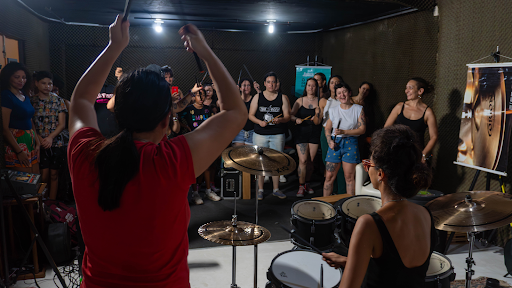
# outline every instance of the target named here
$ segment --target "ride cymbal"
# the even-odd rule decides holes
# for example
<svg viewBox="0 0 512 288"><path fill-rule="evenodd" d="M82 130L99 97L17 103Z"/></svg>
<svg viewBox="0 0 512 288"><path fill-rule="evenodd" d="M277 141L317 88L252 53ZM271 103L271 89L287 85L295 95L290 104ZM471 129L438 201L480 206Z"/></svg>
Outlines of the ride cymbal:
<svg viewBox="0 0 512 288"><path fill-rule="evenodd" d="M261 147L254 145L248 145L225 149L223 152L222 157L225 162L225 166L234 168L240 171L246 172L253 175L270 176L277 176L291 173L296 167L295 161L287 154L269 148Z"/></svg>
<svg viewBox="0 0 512 288"><path fill-rule="evenodd" d="M439 197L427 203L425 206L429 208L433 216L435 227L440 230L454 232L479 232L493 229L501 227L512 222L512 195L499 192L485 191L471 191L469 192L459 192Z"/></svg>
<svg viewBox="0 0 512 288"><path fill-rule="evenodd" d="M243 221L237 221L237 225L233 226L231 220L227 220L223 221L217 221L208 223L201 226L198 230L199 235L205 239L215 243L234 246L240 246L255 245L267 241L271 235L267 229L261 226Z"/></svg>

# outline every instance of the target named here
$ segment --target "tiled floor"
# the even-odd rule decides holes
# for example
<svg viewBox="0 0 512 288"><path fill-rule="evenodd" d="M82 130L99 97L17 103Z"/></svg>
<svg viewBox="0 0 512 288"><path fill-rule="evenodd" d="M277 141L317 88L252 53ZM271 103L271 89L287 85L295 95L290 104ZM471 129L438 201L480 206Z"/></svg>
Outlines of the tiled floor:
<svg viewBox="0 0 512 288"><path fill-rule="evenodd" d="M214 287L224 287L229 288L232 282L232 247L219 245L219 247L191 249L189 253L190 283L193 288ZM475 273L474 278L484 276L506 281L512 284L512 278L503 277L507 272L504 264L503 249L494 246L487 248L479 248L474 250L473 257L476 264L473 269ZM257 275L258 287L264 287L267 281L266 274L275 256L282 252L292 249L292 244L288 241L269 241L269 242L258 245L258 264ZM236 251L237 255L237 265L236 284L240 287L254 287L254 246L237 247ZM465 260L468 255L468 245L454 243L450 248L447 256L451 261L456 273L456 279L465 279ZM38 280L40 287L55 287L53 280L53 271L47 271L47 278ZM19 281L14 287L36 287L33 280Z"/></svg>

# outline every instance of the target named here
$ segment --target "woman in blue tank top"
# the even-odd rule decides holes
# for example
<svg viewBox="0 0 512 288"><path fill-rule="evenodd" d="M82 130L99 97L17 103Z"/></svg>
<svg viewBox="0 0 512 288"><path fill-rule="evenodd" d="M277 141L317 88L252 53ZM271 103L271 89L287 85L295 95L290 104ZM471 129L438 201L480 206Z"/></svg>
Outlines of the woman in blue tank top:
<svg viewBox="0 0 512 288"><path fill-rule="evenodd" d="M406 86L405 92L407 96L407 101L398 103L389 115L384 127L390 126L394 124L402 124L411 128L417 135L422 151L422 161L425 161L431 157L431 152L437 141L438 133L436 117L432 109L421 100L423 96L433 91L433 86L422 78L416 77L409 80ZM427 127L428 127L430 139L425 146L424 142L424 136Z"/></svg>
<svg viewBox="0 0 512 288"><path fill-rule="evenodd" d="M368 172L373 187L381 192L382 207L374 213L364 215L358 218L352 234L347 258L335 253L323 253L324 260L331 266L338 268L343 265L345 269L339 288L353 287L374 288L378 287L411 288L425 287L425 278L430 262L430 258L437 241L433 219L428 209L406 200L415 196L421 187L429 187L432 177L431 170L421 160L421 152L417 138L411 129L403 125L396 125L376 131L373 135L371 142L371 159L363 160L364 167Z"/></svg>

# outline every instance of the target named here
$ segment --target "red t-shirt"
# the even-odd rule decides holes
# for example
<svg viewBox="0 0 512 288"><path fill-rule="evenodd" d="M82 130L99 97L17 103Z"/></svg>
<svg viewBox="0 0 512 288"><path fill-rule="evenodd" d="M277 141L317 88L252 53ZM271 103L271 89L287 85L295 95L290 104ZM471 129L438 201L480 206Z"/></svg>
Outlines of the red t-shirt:
<svg viewBox="0 0 512 288"><path fill-rule="evenodd" d="M88 127L77 131L69 141L68 156L69 165L81 229L86 248L83 260L83 278L82 287L92 288L101 287L190 287L187 261L188 251L188 237L187 233L190 217L190 212L187 196L189 185L195 183L195 178L191 153L186 140L182 135L171 140L164 139L157 145L151 142L134 141L140 155L140 166L138 175L130 181L123 192L119 208L112 211L104 211L98 204L98 190L97 171L94 167L94 148L105 140L98 130Z"/></svg>

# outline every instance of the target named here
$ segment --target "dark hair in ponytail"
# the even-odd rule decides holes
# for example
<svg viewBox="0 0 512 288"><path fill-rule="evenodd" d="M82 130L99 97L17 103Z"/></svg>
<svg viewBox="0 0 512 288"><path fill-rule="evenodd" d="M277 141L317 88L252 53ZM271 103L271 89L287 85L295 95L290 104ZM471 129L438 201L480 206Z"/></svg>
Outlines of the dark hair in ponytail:
<svg viewBox="0 0 512 288"><path fill-rule="evenodd" d="M96 152L95 165L98 173L99 187L98 204L105 211L112 211L119 207L122 195L127 184L136 176L139 171L140 156L133 140L133 132L141 133L154 130L158 125L170 113L172 104L169 85L158 73L143 69L138 69L122 78L115 89L116 98L114 111L117 122L122 131L117 135L105 141L100 149Z"/></svg>
<svg viewBox="0 0 512 288"><path fill-rule="evenodd" d="M423 88L424 90L423 96L434 91L434 87L431 83L424 79L419 77L412 77L414 78L410 78L409 81L412 80L416 82L418 90Z"/></svg>
<svg viewBox="0 0 512 288"><path fill-rule="evenodd" d="M421 188L426 188L430 187L432 175L431 170L426 164L421 161L422 155L418 140L415 132L405 125L394 125L378 130L372 135L371 146L372 159L375 164L377 169L382 169L388 180L388 184L395 193L405 198L410 198L416 195Z"/></svg>

